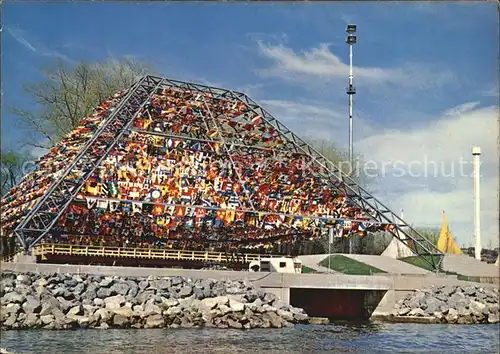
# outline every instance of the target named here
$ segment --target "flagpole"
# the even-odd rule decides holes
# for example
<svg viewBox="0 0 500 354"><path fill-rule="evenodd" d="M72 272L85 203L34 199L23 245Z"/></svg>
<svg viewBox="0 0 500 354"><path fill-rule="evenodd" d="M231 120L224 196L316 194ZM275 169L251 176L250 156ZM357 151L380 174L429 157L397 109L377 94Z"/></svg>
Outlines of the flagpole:
<svg viewBox="0 0 500 354"><path fill-rule="evenodd" d="M329 232L329 247L328 254L329 252L328 259L328 264L329 274L331 271L331 246L333 242L333 234L334 230L333 227L330 227Z"/></svg>

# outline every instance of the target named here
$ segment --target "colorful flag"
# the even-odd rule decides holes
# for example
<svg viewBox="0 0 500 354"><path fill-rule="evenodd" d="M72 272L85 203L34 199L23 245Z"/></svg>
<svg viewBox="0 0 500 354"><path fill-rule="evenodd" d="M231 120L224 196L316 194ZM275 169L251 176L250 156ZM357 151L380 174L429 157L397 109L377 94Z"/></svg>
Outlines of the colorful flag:
<svg viewBox="0 0 500 354"><path fill-rule="evenodd" d="M163 215L165 212L165 206L160 204L156 204L158 205L154 205L152 212L152 214L156 216Z"/></svg>
<svg viewBox="0 0 500 354"><path fill-rule="evenodd" d="M143 205L143 203L141 202L132 202L132 212L135 213L142 213Z"/></svg>
<svg viewBox="0 0 500 354"><path fill-rule="evenodd" d="M225 217L226 225L229 225L233 223L235 219L235 214L236 214L234 210L227 210L226 213Z"/></svg>
<svg viewBox="0 0 500 354"><path fill-rule="evenodd" d="M89 210L93 209L96 205L97 204L97 200L96 198L86 197L87 207Z"/></svg>
<svg viewBox="0 0 500 354"><path fill-rule="evenodd" d="M109 201L107 200L98 200L97 204L97 208L101 210L106 210L108 209Z"/></svg>
<svg viewBox="0 0 500 354"><path fill-rule="evenodd" d="M176 211L175 216L178 217L183 217L185 216L186 208L184 207L178 206L177 208L176 206Z"/></svg>

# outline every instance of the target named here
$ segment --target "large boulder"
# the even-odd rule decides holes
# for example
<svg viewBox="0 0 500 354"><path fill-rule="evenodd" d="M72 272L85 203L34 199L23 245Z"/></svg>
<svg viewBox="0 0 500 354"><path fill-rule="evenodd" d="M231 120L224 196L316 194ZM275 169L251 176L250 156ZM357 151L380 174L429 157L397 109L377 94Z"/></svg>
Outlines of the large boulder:
<svg viewBox="0 0 500 354"><path fill-rule="evenodd" d="M103 278L99 284L99 287L102 288L107 288L111 287L114 283L114 279L111 277L105 277L104 280Z"/></svg>
<svg viewBox="0 0 500 354"><path fill-rule="evenodd" d="M21 304L25 301L26 297L14 291L6 294L2 297L2 304L16 303Z"/></svg>
<svg viewBox="0 0 500 354"><path fill-rule="evenodd" d="M169 299L163 298L162 301L161 305L165 308L173 307L179 305L179 301L176 299Z"/></svg>
<svg viewBox="0 0 500 354"><path fill-rule="evenodd" d="M130 324L130 320L128 317L117 314L116 313L113 317L113 326L120 328L124 328L129 326Z"/></svg>
<svg viewBox="0 0 500 354"><path fill-rule="evenodd" d="M10 303L6 305L5 308L6 313L13 314L18 314L21 310L21 305L17 303Z"/></svg>
<svg viewBox="0 0 500 354"><path fill-rule="evenodd" d="M110 289L110 288L105 287L101 287L97 289L96 296L102 299L110 297L115 292Z"/></svg>
<svg viewBox="0 0 500 354"><path fill-rule="evenodd" d="M266 312L263 316L264 319L268 319L271 325L271 327L276 328L282 328L283 326L283 319L273 312Z"/></svg>
<svg viewBox="0 0 500 354"><path fill-rule="evenodd" d="M109 323L111 320L113 316L113 313L107 309L103 308L96 310L94 314L100 321L102 323Z"/></svg>
<svg viewBox="0 0 500 354"><path fill-rule="evenodd" d="M79 304L75 306L71 308L70 308L66 315L68 316L77 315L83 315L84 311L83 306L80 304Z"/></svg>
<svg viewBox="0 0 500 354"><path fill-rule="evenodd" d="M47 325L53 323L55 321L55 317L51 314L46 315L40 316L40 320L43 325Z"/></svg>
<svg viewBox="0 0 500 354"><path fill-rule="evenodd" d="M19 274L18 276L17 274L16 281L20 284L21 284L29 286L33 283L32 282L29 276L25 274Z"/></svg>
<svg viewBox="0 0 500 354"><path fill-rule="evenodd" d="M129 318L133 316L133 310L130 308L124 307L120 307L122 308L115 308L111 309L111 312L115 314L115 316L118 315Z"/></svg>
<svg viewBox="0 0 500 354"><path fill-rule="evenodd" d="M86 289L86 287L85 283L81 282L83 283L78 283L73 289L73 293L77 294L75 295L81 295Z"/></svg>
<svg viewBox="0 0 500 354"><path fill-rule="evenodd" d="M119 308L123 305L125 304L126 300L124 296L122 295L117 295L113 296L107 297L104 299L105 307L108 309L112 309Z"/></svg>
<svg viewBox="0 0 500 354"><path fill-rule="evenodd" d="M160 314L154 314L147 317L145 325L145 328L163 328L165 325L165 321L162 315Z"/></svg>
<svg viewBox="0 0 500 354"><path fill-rule="evenodd" d="M231 311L236 312L240 312L244 311L245 307L246 306L242 303L238 301L231 299L229 302L229 306L231 310ZM219 307L221 305L220 303Z"/></svg>
<svg viewBox="0 0 500 354"><path fill-rule="evenodd" d="M144 306L144 312L146 315L161 314L162 314L162 309L157 305L152 302L147 302Z"/></svg>
<svg viewBox="0 0 500 354"><path fill-rule="evenodd" d="M29 313L39 313L42 308L42 305L38 299L31 295L26 296L26 301L23 305L23 308L24 312Z"/></svg>
<svg viewBox="0 0 500 354"><path fill-rule="evenodd" d="M23 322L23 327L28 328L36 328L40 326L41 322L37 314L33 313L30 313L26 315L26 317Z"/></svg>
<svg viewBox="0 0 500 354"><path fill-rule="evenodd" d="M193 293L193 289L192 287L188 285L185 285L179 290L178 295L181 299L182 298L188 297L192 295Z"/></svg>
<svg viewBox="0 0 500 354"><path fill-rule="evenodd" d="M123 296L127 295L130 289L129 285L127 283L121 282L117 282L119 283L115 283L111 286L110 291Z"/></svg>

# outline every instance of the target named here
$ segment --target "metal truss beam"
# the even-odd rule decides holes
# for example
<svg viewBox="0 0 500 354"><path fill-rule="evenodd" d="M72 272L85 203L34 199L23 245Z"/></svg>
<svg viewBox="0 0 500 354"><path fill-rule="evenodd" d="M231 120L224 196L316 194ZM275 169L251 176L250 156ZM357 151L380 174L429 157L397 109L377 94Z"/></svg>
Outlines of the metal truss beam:
<svg viewBox="0 0 500 354"><path fill-rule="evenodd" d="M394 229L389 231L399 240L404 243L418 255L436 255L441 256L442 252L428 240L414 229L334 164L295 134L245 94L240 92L172 79L146 76L132 87L113 112L67 167L59 178L53 182L46 193L31 210L17 227L14 232L26 248L28 235L33 235L35 239L29 246L33 246L47 233L82 187L95 168L108 154L116 143L129 129L138 109L142 107L158 89L173 88L201 93L215 99L244 103L254 114L261 116L264 122L275 129L286 143L286 147L297 153L306 154L312 159L313 165L325 171L318 171L318 175L326 180L336 189L345 194L350 201L363 210L374 210L370 217L374 222L384 224L389 223L395 225ZM92 148L96 143L103 144L105 152L98 159L92 152ZM432 256L429 260L424 257L425 261L435 269L439 269L441 258L437 261ZM78 181L67 177L77 170L84 172L83 176ZM114 137L113 142L102 138L111 133ZM222 138L224 146L232 142L226 142ZM205 106L209 108L204 97Z"/></svg>
<svg viewBox="0 0 500 354"><path fill-rule="evenodd" d="M355 205L364 210L373 210L374 214L370 215L373 221L380 223L389 223L395 225L395 229L389 230L391 234L409 247L416 254L420 256L428 255L443 256L442 252L427 239L413 228L365 189L360 186L349 176L315 149L305 142L245 94L238 92L175 80L166 80L169 86L181 89L188 89L210 95L215 99L224 99L241 102L247 105L254 114L260 115L265 122L277 130L287 143L287 147L291 148L298 153L304 153L311 157L315 165L325 169L326 173L319 174L347 196ZM442 257L428 259L423 257L424 261L438 271ZM339 180L342 184L339 189L338 185Z"/></svg>
<svg viewBox="0 0 500 354"><path fill-rule="evenodd" d="M264 121L272 126L281 134L283 138L291 142L295 147L296 151L301 151L311 156L315 163L325 169L327 173L319 173L331 183L341 180L344 193L353 203L364 210L372 209L376 214L371 217L378 222L387 222L396 226L393 230L389 230L394 237L408 246L418 256L432 255L439 256L438 259L421 257L423 260L436 270L439 270L443 254L435 245L414 229L366 190L360 186L349 176L315 149L305 142L284 125L246 95L244 99L238 99L242 102L246 103L251 110L262 117Z"/></svg>
<svg viewBox="0 0 500 354"><path fill-rule="evenodd" d="M122 136L127 132L139 110L149 101L152 96L161 87L162 79L149 76L145 76L130 88L128 92L111 114L106 119L63 172L51 185L46 193L40 199L16 228L14 232L21 241L26 251L38 243L51 229L84 185L85 181L89 178L97 167L107 156ZM74 174L84 173L79 179L73 179Z"/></svg>

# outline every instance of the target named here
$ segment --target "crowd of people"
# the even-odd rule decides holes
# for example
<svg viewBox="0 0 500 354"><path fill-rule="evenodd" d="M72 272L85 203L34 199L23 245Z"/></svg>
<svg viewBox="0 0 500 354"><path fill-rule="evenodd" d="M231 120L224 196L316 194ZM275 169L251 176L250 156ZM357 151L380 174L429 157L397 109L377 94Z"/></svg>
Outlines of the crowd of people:
<svg viewBox="0 0 500 354"><path fill-rule="evenodd" d="M340 187L318 176L319 170L306 154L289 151L284 140L276 130L245 104L220 98L209 94L169 88L156 95L136 116L131 130L122 137L86 182L81 191L43 242L130 247L161 247L181 249L207 250L236 249L248 252L271 252L282 251L299 240L310 240L318 237L325 226L334 227L337 236L347 236L352 233L363 233L391 226L369 223L370 215L353 205L340 191ZM123 96L123 92L102 103L94 114L82 120L81 124L37 163L37 169L25 177L18 186L10 191L1 210L3 234L7 236L74 157Z"/></svg>

